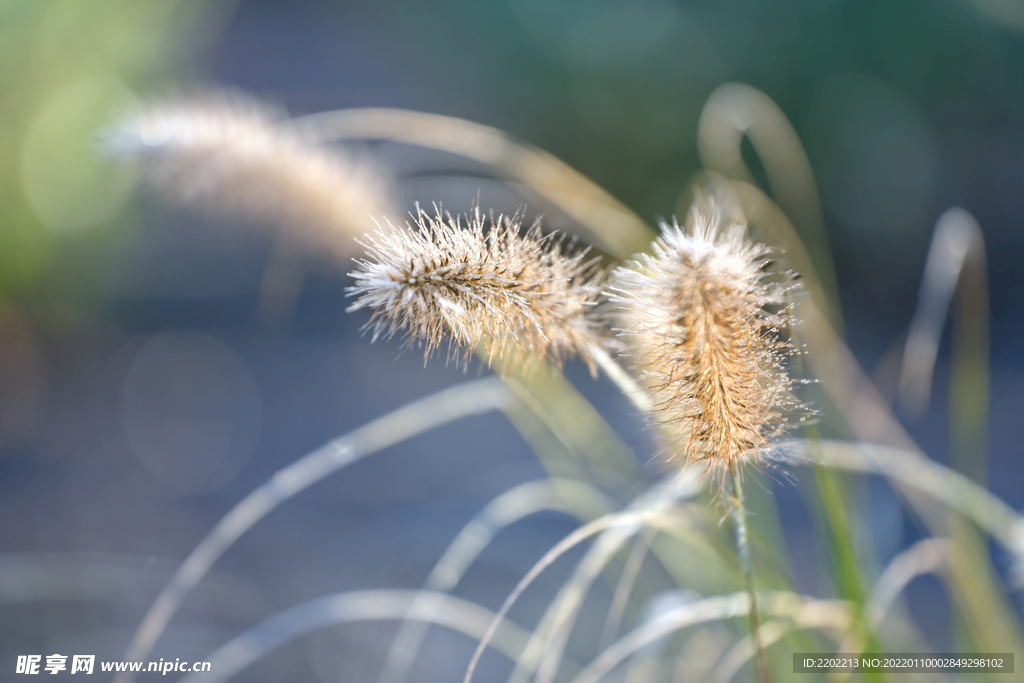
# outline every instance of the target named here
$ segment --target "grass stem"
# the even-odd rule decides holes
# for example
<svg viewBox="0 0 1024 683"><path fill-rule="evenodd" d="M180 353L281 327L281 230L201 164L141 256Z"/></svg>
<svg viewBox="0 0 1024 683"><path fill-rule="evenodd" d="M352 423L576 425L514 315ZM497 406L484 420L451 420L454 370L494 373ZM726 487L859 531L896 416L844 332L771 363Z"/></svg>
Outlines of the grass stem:
<svg viewBox="0 0 1024 683"><path fill-rule="evenodd" d="M753 576L753 569L751 560L743 490L740 477L733 466L730 470L733 492L733 498L731 512L735 527L736 543L746 586L750 599L750 608L749 613L751 628L751 633L757 653L758 678L761 683L770 683L769 671L763 645L761 640L759 620Z"/></svg>
<svg viewBox="0 0 1024 683"><path fill-rule="evenodd" d="M493 376L451 387L408 404L371 422L348 434L332 441L282 469L238 503L206 536L184 562L158 597L140 625L125 655L125 660L138 661L146 659L168 624L187 596L229 547L260 520L285 501L332 473L362 458L424 432L464 417L504 408L515 398L502 381ZM115 677L115 683L131 683L134 674L126 672Z"/></svg>
<svg viewBox="0 0 1024 683"><path fill-rule="evenodd" d="M601 347L595 344L588 348L588 352L595 363L621 391L630 402L639 410L646 414L654 411L653 403L647 391L616 361Z"/></svg>

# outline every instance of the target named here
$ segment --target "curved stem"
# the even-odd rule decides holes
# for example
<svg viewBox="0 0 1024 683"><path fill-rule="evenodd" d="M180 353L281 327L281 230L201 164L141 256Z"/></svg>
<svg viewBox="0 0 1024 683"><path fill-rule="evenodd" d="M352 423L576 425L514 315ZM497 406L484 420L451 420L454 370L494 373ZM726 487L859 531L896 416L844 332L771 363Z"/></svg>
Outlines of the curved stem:
<svg viewBox="0 0 1024 683"><path fill-rule="evenodd" d="M212 664L210 672L192 673L178 683L219 683L230 679L277 648L315 630L340 624L387 620L410 620L440 626L478 640L493 620L493 613L477 604L439 592L425 591L370 589L329 594L292 607L269 618L234 638L206 658ZM514 660L524 648L531 633L507 620L501 620L491 644L494 649Z"/></svg>
<svg viewBox="0 0 1024 683"><path fill-rule="evenodd" d="M181 604L212 566L237 539L283 502L332 473L366 456L434 428L461 418L503 408L512 400L513 396L504 383L496 377L488 377L454 386L413 402L381 417L342 437L330 442L279 471L235 506L206 536L184 562L158 597L137 630L123 659L134 661L145 660ZM115 676L115 683L130 683L135 677L130 671Z"/></svg>
<svg viewBox="0 0 1024 683"><path fill-rule="evenodd" d="M811 443L804 440L793 440L779 444L776 452L782 461L797 464L818 464L832 468L886 477L901 491L922 493L965 516L989 534L1017 558L1024 558L1024 516L986 489L958 472L925 457L914 451L875 443L849 442L825 439ZM919 510L923 519L928 522L927 511L919 508L911 498L911 505Z"/></svg>
<svg viewBox="0 0 1024 683"><path fill-rule="evenodd" d="M749 594L745 591L726 595L718 595L684 603L679 607L662 614L629 632L603 651L574 679L571 683L596 683L635 653L668 635L697 624L727 620L749 612L750 606ZM766 615L788 619L800 628L810 627L820 631L846 631L851 625L850 606L848 602L835 600L820 600L788 592L762 593L762 607Z"/></svg>
<svg viewBox="0 0 1024 683"><path fill-rule="evenodd" d="M602 516L611 510L610 502L595 488L583 483L567 479L549 479L521 484L494 499L464 527L439 560L424 584L424 596L451 592L477 557L491 542L498 532L528 516L541 511L559 511L583 516L590 519ZM420 605L415 601L410 608L410 616L403 621L393 641L378 682L383 683L404 683L430 626L429 620L414 620L410 617Z"/></svg>
<svg viewBox="0 0 1024 683"><path fill-rule="evenodd" d="M656 533L651 531L643 534L637 538L618 582L605 623L599 647L601 651L613 642L620 626L628 604L630 596L644 562L648 555Z"/></svg>
<svg viewBox="0 0 1024 683"><path fill-rule="evenodd" d="M635 407L646 414L653 411L654 407L649 395L645 389L639 385L633 377L601 347L594 343L588 350L594 361L618 387Z"/></svg>
<svg viewBox="0 0 1024 683"><path fill-rule="evenodd" d="M294 119L289 123L310 143L325 143L357 139L376 139L416 145L465 157L490 166L514 186L521 185L567 214L590 232L590 242L620 259L647 248L654 234L640 217L591 180L549 153L516 140L502 131L463 119L408 110L385 108L355 108L319 113Z"/></svg>
<svg viewBox="0 0 1024 683"><path fill-rule="evenodd" d="M513 605L534 580L557 559L582 542L607 530L621 528L626 530L625 542L631 536L641 532L648 526L670 531L680 523L667 512L664 500L651 499L649 503L636 509L613 513L597 519L577 529L549 550L520 581L500 607L490 628L481 640L471 659L462 682L470 683L477 665L499 621L504 618ZM670 494L674 491L684 491L696 481L685 469L671 481L666 490L658 490L658 494Z"/></svg>

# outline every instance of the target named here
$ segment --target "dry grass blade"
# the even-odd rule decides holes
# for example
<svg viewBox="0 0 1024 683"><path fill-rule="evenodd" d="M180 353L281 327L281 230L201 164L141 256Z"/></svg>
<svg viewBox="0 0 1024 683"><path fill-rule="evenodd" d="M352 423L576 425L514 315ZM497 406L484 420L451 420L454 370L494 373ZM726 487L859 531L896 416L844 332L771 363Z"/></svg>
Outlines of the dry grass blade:
<svg viewBox="0 0 1024 683"><path fill-rule="evenodd" d="M973 289L984 288L986 279L985 241L979 225L967 211L954 206L941 215L936 225L919 292L917 309L912 320L906 342L900 376L899 397L901 409L913 417L920 417L928 407L933 372L943 326L957 283L963 278L970 278ZM988 312L973 310L970 315L977 316Z"/></svg>
<svg viewBox="0 0 1024 683"><path fill-rule="evenodd" d="M865 442L868 450L888 451L891 462L875 462L873 471L899 482L909 501L936 536L949 534L946 515L936 516L934 510L922 509L921 492L969 518L998 539L1012 551L1018 567L1024 565L1024 525L1013 526L1016 514L982 487L954 473L935 469L937 465L925 458L846 346L812 303L804 300L799 309L801 324L797 329L800 339L808 345L807 362L854 437ZM992 652L1011 651L1024 641L1024 633L1007 600L1001 596L988 566L983 572L977 567L985 550L976 548L964 556L965 564L953 566L953 591L961 611L968 614L975 632L982 634ZM985 397L972 396L974 404L964 407L973 412L984 411ZM866 465L863 458L857 457L856 468ZM815 446L809 443L808 452L814 454Z"/></svg>
<svg viewBox="0 0 1024 683"><path fill-rule="evenodd" d="M667 635L696 624L729 619L745 615L750 611L751 600L747 591L730 595L705 598L682 605L637 628L608 647L575 678L571 683L596 683L614 670L619 664L644 647L659 640ZM807 628L822 629L821 623L827 624L824 630L833 630L836 624L847 626L850 622L848 603L841 601L818 600L792 593L764 593L758 597L763 612L772 616L784 617L799 624L807 623ZM821 612L826 612L831 618L822 618Z"/></svg>
<svg viewBox="0 0 1024 683"><path fill-rule="evenodd" d="M136 632L124 658L139 662L146 658L183 601L225 551L243 534L283 502L332 473L368 455L434 428L461 418L503 408L515 398L500 380L491 377L457 385L416 401L383 416L347 435L331 442L284 468L238 503L204 538L187 558L157 598ZM134 677L130 671L115 677L116 683L130 683Z"/></svg>
<svg viewBox="0 0 1024 683"><path fill-rule="evenodd" d="M817 603L807 603L794 619L783 617L772 619L763 624L758 633L762 647L767 648L795 631L802 630L814 630L831 633L838 635L848 631L853 623L848 609L836 608L839 603L822 601ZM735 677L747 662L757 654L757 646L753 637L747 636L734 645L722 658L714 670L714 679L722 683L727 683ZM853 652L840 646L838 652Z"/></svg>
<svg viewBox="0 0 1024 683"><path fill-rule="evenodd" d="M938 572L946 563L949 550L949 540L941 538L926 538L916 543L893 558L877 581L870 597L865 606L867 617L876 624L881 622L890 608L904 588L915 578L925 574Z"/></svg>
<svg viewBox="0 0 1024 683"><path fill-rule="evenodd" d="M692 551L698 549L712 556L720 552L694 524L692 519L705 508L697 503L684 504L682 495L673 507L675 523L669 528L656 524L642 530L614 527L601 534L578 564L571 577L567 579L547 610L518 661L508 683L526 683L531 680L537 683L549 683L558 676L569 639L576 625L587 595L595 582L606 569L616 553L633 537L654 539L660 531L666 531L673 544L686 549L680 556L689 558L693 557ZM657 501L645 496L630 509L641 509Z"/></svg>
<svg viewBox="0 0 1024 683"><path fill-rule="evenodd" d="M31 602L76 601L130 602L137 595L158 591L179 566L173 559L94 552L79 553L13 552L0 554L0 606ZM237 614L243 605L257 609L263 606L261 600L241 582L222 576L212 578L203 594L202 609L224 615Z"/></svg>
<svg viewBox="0 0 1024 683"><path fill-rule="evenodd" d="M549 367L545 367L540 371L520 372L513 377L506 377L506 382L519 400L505 413L552 476L572 478L597 484L621 502L636 498L635 482L644 475L642 467L631 449L611 427L605 419L562 374Z"/></svg>
<svg viewBox="0 0 1024 683"><path fill-rule="evenodd" d="M599 649L605 649L615 638L623 619L631 594L644 562L647 558L656 532L648 532L636 538L616 587L606 618L599 645Z"/></svg>
<svg viewBox="0 0 1024 683"><path fill-rule="evenodd" d="M308 139L326 142L348 139L382 139L412 144L444 151L482 162L499 171L507 181L524 186L563 211L591 232L589 242L615 256L624 258L645 248L654 233L637 215L585 176L547 152L517 141L502 131L463 119L398 109L373 108L332 111L296 119L295 123Z"/></svg>
<svg viewBox="0 0 1024 683"><path fill-rule="evenodd" d="M794 463L811 462L834 468L884 476L905 491L923 493L969 519L999 542L1017 558L1024 558L1024 517L986 489L957 472L926 458L914 451L876 444L825 440L815 441L798 440L779 444L777 454L785 461Z"/></svg>
<svg viewBox="0 0 1024 683"><path fill-rule="evenodd" d="M634 534L636 530L619 528L603 533L588 551L569 580L564 585L552 605L549 619L545 619L545 628L539 628L537 632L540 657L536 670L535 683L552 683L559 672L568 640L587 594L594 582L606 568L612 559ZM534 667L534 660L519 663L527 672Z"/></svg>
<svg viewBox="0 0 1024 683"><path fill-rule="evenodd" d="M501 530L529 516L542 511L561 511L591 519L607 514L611 508L610 501L594 487L573 480L549 479L519 485L495 498L469 522L463 528L434 567L424 584L424 591L450 592L456 586L468 568ZM430 624L422 621L405 620L393 642L379 680L383 683L403 683Z"/></svg>
<svg viewBox="0 0 1024 683"><path fill-rule="evenodd" d="M211 664L211 671L204 673L194 673L181 679L181 683L218 683L229 679L276 648L317 629L344 623L404 619L439 625L479 640L494 618L493 613L477 604L441 593L403 590L366 590L339 593L323 596L281 612L233 639L206 658ZM514 660L525 646L530 633L506 620L500 620L491 640L492 647Z"/></svg>
<svg viewBox="0 0 1024 683"><path fill-rule="evenodd" d="M591 537L615 529L624 529L624 541L648 526L670 530L679 525L679 520L669 514L668 509L674 499L690 495L694 492L697 485L695 473L688 469L677 473L672 480L654 490L634 507L629 510L610 514L595 520L574 531L553 547L540 559L520 581L506 599L497 613L494 624L506 615L513 605L534 580L549 566L568 551ZM487 645L490 630L478 647L471 660L464 678L464 683L470 683L477 664Z"/></svg>

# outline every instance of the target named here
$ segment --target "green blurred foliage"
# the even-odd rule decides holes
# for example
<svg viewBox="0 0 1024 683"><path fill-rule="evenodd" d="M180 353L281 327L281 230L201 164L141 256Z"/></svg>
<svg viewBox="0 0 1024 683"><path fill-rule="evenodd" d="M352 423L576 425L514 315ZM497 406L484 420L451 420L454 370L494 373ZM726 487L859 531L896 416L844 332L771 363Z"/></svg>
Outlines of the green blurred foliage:
<svg viewBox="0 0 1024 683"><path fill-rule="evenodd" d="M0 293L21 298L43 295L40 286L55 264L55 252L60 248L103 250L125 236L124 210L132 186L130 176L102 158L98 143L98 131L131 102L138 87L150 91L180 71L189 46L202 39L211 20L210 5L176 0L80 2L76 0L3 0L0 4L0 115L0 130Z"/></svg>

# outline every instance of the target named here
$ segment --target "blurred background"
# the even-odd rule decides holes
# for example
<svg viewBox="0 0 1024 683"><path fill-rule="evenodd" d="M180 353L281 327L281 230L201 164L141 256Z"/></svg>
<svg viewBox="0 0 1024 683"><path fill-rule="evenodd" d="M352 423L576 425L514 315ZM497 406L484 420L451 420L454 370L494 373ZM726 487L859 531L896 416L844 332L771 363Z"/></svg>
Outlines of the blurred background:
<svg viewBox="0 0 1024 683"><path fill-rule="evenodd" d="M695 135L703 105L718 85L740 81L762 90L782 108L806 148L820 192L850 347L869 372L907 331L936 218L956 204L976 216L987 242L991 298L991 388L985 461L989 488L1018 510L1024 503L1024 359L1024 288L1020 223L1024 206L1024 6L1010 0L937 0L913 2L637 2L521 0L367 3L0 0L0 646L0 668L11 672L16 654L90 652L116 660L157 592L199 539L235 502L279 468L320 444L404 403L465 378L458 369L360 337L367 313L345 314L348 262L321 258L304 261L300 289L275 316L261 311L260 292L276 244L272 233L244 221L177 207L138 187L131 171L98 153L97 134L133 102L198 86L231 87L297 115L351 107L395 107L460 117L505 131L556 156L597 182L651 224L677 213L680 195L701 168ZM231 549L177 617L153 656L198 659L247 627L300 601L342 589L419 586L448 541L487 500L545 472L503 416L493 414L442 428L362 462L285 505ZM514 212L525 199L470 161L406 145L364 142L347 148L392 176L398 212L436 201L460 213L478 199L485 209ZM321 631L275 653L242 677L249 680L367 680L377 675L391 625ZM551 513L509 530L468 576L458 594L494 607L540 554L576 526L573 519ZM656 450L640 419L606 380L591 381L584 367L572 363L565 373L646 462ZM830 590L811 536L800 524L801 500L783 480L777 487L799 589L820 594ZM939 350L931 408L906 426L930 456L944 463L948 448L949 339ZM871 488L873 531L883 562L920 533L886 487ZM466 665L466 640L435 633L416 670L416 681L452 680ZM943 623L946 606L931 578L910 590L912 608ZM557 228L573 226L549 206L528 205ZM512 616L535 619L545 607L541 595ZM555 587L572 565L565 564L543 579ZM937 627L932 641L949 644L949 630ZM756 153L744 156L760 180Z"/></svg>

